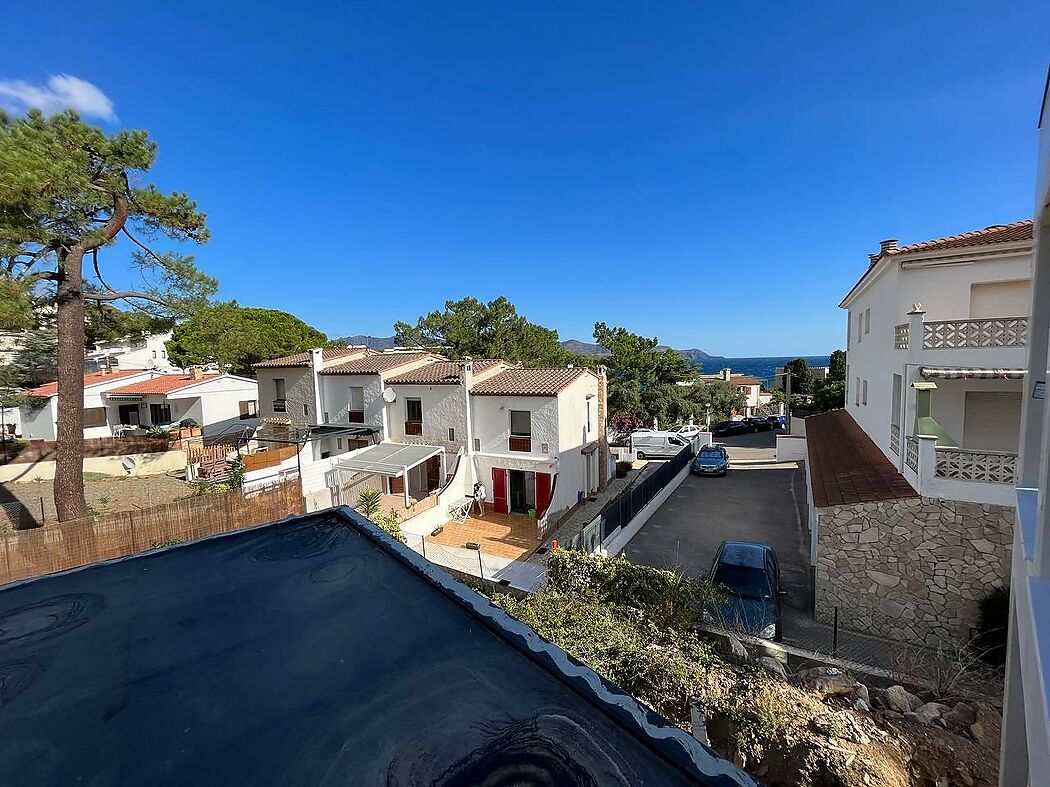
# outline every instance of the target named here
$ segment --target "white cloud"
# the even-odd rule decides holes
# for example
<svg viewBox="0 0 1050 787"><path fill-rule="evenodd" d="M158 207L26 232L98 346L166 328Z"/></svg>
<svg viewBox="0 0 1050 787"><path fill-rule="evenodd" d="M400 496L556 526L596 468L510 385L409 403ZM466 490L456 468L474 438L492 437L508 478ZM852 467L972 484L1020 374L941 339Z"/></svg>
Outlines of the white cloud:
<svg viewBox="0 0 1050 787"><path fill-rule="evenodd" d="M23 111L37 108L47 115L66 109L73 109L86 117L98 118L112 122L117 121L112 100L93 84L73 76L62 74L49 77L45 86L18 80L0 80L0 105L14 111Z"/></svg>

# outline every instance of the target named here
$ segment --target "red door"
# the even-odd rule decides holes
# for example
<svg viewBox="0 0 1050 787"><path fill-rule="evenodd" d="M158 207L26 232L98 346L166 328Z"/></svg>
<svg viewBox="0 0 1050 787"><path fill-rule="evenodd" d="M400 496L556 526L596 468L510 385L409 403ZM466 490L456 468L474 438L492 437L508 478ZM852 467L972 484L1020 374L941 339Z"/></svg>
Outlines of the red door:
<svg viewBox="0 0 1050 787"><path fill-rule="evenodd" d="M536 511L537 519L542 518L546 512L550 502L552 474L536 472L535 476L536 492Z"/></svg>
<svg viewBox="0 0 1050 787"><path fill-rule="evenodd" d="M507 475L507 470L502 468L492 468L492 483L493 507L496 513L509 513L509 505Z"/></svg>

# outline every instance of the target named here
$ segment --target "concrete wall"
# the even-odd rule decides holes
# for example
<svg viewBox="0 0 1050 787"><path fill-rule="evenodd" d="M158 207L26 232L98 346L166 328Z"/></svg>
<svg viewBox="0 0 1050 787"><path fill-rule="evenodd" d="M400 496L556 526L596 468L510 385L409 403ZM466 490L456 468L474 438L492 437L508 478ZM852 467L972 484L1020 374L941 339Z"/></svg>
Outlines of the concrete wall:
<svg viewBox="0 0 1050 787"><path fill-rule="evenodd" d="M264 417L287 418L295 426L304 426L318 421L314 411L314 389L312 371L309 367L286 367L284 368L257 368L257 385L260 415ZM285 382L287 413L274 413L272 405L275 395L275 385L273 381L278 378L283 378ZM304 416L304 405L309 414Z"/></svg>
<svg viewBox="0 0 1050 787"><path fill-rule="evenodd" d="M129 473L122 465L125 456L90 457L84 459L83 466L84 472L91 472L120 477L133 476L137 477L163 474L185 468L187 459L185 451L179 450L174 451L126 455L136 463ZM0 465L0 483L17 482L27 482L53 479L55 475L55 461L40 461L36 463Z"/></svg>
<svg viewBox="0 0 1050 787"><path fill-rule="evenodd" d="M354 375L340 374L320 374L323 411L328 413L329 423L348 423L349 387L359 387L363 389L364 405L364 424L383 430L383 408L390 408L390 420L396 419L394 413L400 409L403 413L403 402L397 401L388 405L382 398L383 381L381 376L377 374ZM384 434L383 439L388 439Z"/></svg>
<svg viewBox="0 0 1050 787"><path fill-rule="evenodd" d="M806 459L806 449L807 445L805 436L797 435L776 434L776 462L803 461Z"/></svg>
<svg viewBox="0 0 1050 787"><path fill-rule="evenodd" d="M389 432L387 438L393 442L416 443L445 447L451 454L466 446L466 405L463 389L460 385L443 384L439 385L400 385L390 386L395 391L397 398L388 408ZM422 435L406 435L404 431L406 399L420 399L423 413ZM455 440L450 442L448 431L451 427L454 431Z"/></svg>
<svg viewBox="0 0 1050 787"><path fill-rule="evenodd" d="M831 623L838 606L840 625L891 639L930 645L942 642L968 640L977 621L977 602L992 589L1008 583L1014 512L1009 507L917 498L818 508L817 525L818 553L816 577L816 618Z"/></svg>
<svg viewBox="0 0 1050 787"><path fill-rule="evenodd" d="M56 437L57 411L57 397L50 397L42 408L32 411L26 407L19 408L22 425L22 434L25 439L36 439L50 441L54 441Z"/></svg>

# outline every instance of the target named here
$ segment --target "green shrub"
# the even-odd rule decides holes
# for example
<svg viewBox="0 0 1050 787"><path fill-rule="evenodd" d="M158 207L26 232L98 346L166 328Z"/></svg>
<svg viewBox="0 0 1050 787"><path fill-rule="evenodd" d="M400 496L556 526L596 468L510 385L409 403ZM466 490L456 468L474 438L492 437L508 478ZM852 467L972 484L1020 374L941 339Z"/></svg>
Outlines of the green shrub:
<svg viewBox="0 0 1050 787"><path fill-rule="evenodd" d="M367 518L374 521L374 518L379 512L383 495L379 489L371 488L367 488L360 493L356 505L358 511Z"/></svg>
<svg viewBox="0 0 1050 787"><path fill-rule="evenodd" d="M720 593L708 581L692 579L680 573L631 563L626 557L607 558L590 556L580 551L555 549L548 556L548 586L566 593L593 593L600 600L617 606L632 607L642 610L667 626L682 629L699 622L705 605L720 598Z"/></svg>
<svg viewBox="0 0 1050 787"><path fill-rule="evenodd" d="M371 520L378 526L396 539L403 543L408 543L400 527L401 519L401 514L395 510L385 514L377 514Z"/></svg>
<svg viewBox="0 0 1050 787"><path fill-rule="evenodd" d="M229 471L228 484L231 489L242 490L245 478L245 470L242 457L238 454L234 459L228 462Z"/></svg>

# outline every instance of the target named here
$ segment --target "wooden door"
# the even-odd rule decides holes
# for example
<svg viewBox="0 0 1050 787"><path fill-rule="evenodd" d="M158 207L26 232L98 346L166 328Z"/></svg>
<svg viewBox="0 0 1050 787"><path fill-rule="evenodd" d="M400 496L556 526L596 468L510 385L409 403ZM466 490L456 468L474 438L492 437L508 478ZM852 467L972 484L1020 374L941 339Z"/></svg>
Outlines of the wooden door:
<svg viewBox="0 0 1050 787"><path fill-rule="evenodd" d="M426 491L430 492L439 488L441 484L440 474L441 474L441 456L434 456L427 460L426 465Z"/></svg>
<svg viewBox="0 0 1050 787"><path fill-rule="evenodd" d="M404 490L405 479L404 476L390 477L390 494L403 494Z"/></svg>
<svg viewBox="0 0 1050 787"><path fill-rule="evenodd" d="M535 476L536 494L536 511L537 519L542 518L546 512L549 506L552 486L552 474L536 472Z"/></svg>
<svg viewBox="0 0 1050 787"><path fill-rule="evenodd" d="M496 513L509 513L508 480L507 470L502 468L492 468L492 487L493 507Z"/></svg>

